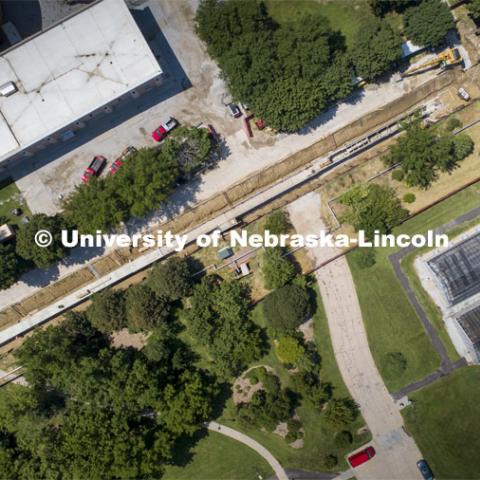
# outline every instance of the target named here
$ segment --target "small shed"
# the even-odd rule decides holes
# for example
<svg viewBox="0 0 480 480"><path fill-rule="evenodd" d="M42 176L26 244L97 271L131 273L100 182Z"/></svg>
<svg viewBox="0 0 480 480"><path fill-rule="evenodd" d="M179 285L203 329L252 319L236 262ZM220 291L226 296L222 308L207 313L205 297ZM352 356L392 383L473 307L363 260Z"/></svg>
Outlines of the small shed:
<svg viewBox="0 0 480 480"><path fill-rule="evenodd" d="M222 260L224 260L232 256L233 255L233 251L231 247L228 246L223 248L218 251L218 257Z"/></svg>
<svg viewBox="0 0 480 480"><path fill-rule="evenodd" d="M15 236L15 233L12 227L11 228L8 224L4 224L0 226L0 243L4 242L8 240L9 240Z"/></svg>

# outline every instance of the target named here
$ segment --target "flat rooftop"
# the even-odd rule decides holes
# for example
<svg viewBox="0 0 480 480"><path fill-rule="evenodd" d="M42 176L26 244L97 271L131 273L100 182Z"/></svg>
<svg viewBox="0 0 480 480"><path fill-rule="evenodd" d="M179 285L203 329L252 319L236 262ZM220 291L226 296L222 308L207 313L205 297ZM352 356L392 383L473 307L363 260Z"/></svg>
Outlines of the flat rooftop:
<svg viewBox="0 0 480 480"><path fill-rule="evenodd" d="M454 305L466 299L480 291L480 234L476 234L428 261L429 266L435 274L441 286L449 304Z"/></svg>
<svg viewBox="0 0 480 480"><path fill-rule="evenodd" d="M63 21L9 49L0 56L0 86L13 80L19 91L8 97L0 97L0 162L26 147L46 137L158 75L163 72L123 0L103 0L91 5Z"/></svg>

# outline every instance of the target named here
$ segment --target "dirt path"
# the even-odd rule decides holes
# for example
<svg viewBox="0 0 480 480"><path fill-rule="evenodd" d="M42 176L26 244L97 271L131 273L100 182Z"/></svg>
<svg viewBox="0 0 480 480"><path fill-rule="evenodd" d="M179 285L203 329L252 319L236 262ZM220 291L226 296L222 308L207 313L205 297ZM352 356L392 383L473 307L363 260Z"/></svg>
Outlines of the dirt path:
<svg viewBox="0 0 480 480"><path fill-rule="evenodd" d="M370 351L354 283L345 257L341 257L319 270L316 274L326 313L335 356L344 381L352 396L359 405L363 416L373 436L372 443L378 455L372 460L355 469L355 475L359 480L390 479L409 480L421 478L415 464L422 456L413 439L407 435L403 429L403 420L378 371ZM289 206L290 218L297 232L301 234L316 234L325 227L320 216L320 197L314 193L301 198ZM309 251L318 264L339 253L333 248L316 248Z"/></svg>

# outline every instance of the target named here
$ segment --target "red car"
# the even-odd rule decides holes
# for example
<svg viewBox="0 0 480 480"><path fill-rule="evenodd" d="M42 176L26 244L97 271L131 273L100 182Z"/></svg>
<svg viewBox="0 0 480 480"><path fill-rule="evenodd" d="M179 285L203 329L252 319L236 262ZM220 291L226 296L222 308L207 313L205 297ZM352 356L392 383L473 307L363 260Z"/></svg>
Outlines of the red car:
<svg viewBox="0 0 480 480"><path fill-rule="evenodd" d="M83 183L87 184L92 177L98 177L103 170L105 166L107 161L104 156L98 155L100 156L95 156L89 166L85 171L82 177Z"/></svg>
<svg viewBox="0 0 480 480"><path fill-rule="evenodd" d="M158 142L162 140L167 136L170 131L174 129L177 125L177 121L173 118L169 118L166 122L162 123L157 129L152 132L152 136L154 140L158 141Z"/></svg>
<svg viewBox="0 0 480 480"><path fill-rule="evenodd" d="M115 174L118 170L121 167L128 156L136 152L137 150L136 148L132 146L128 146L122 153L120 157L115 160L112 164L109 169L111 174Z"/></svg>
<svg viewBox="0 0 480 480"><path fill-rule="evenodd" d="M365 449L347 458L349 462L352 467L357 467L368 461L375 456L376 452L372 446L370 446Z"/></svg>

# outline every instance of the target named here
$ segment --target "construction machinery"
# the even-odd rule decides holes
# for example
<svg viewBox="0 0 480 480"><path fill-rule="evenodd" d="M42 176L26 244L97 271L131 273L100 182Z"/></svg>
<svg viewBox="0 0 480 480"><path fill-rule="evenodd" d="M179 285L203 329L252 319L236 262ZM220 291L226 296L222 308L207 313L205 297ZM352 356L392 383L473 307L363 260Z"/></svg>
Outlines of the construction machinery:
<svg viewBox="0 0 480 480"><path fill-rule="evenodd" d="M440 67L441 70L443 70L451 67L462 62L462 56L457 48L448 48L440 53L434 58L423 63L419 65L411 67L402 74L401 73L402 77L408 76L417 73L430 69Z"/></svg>

